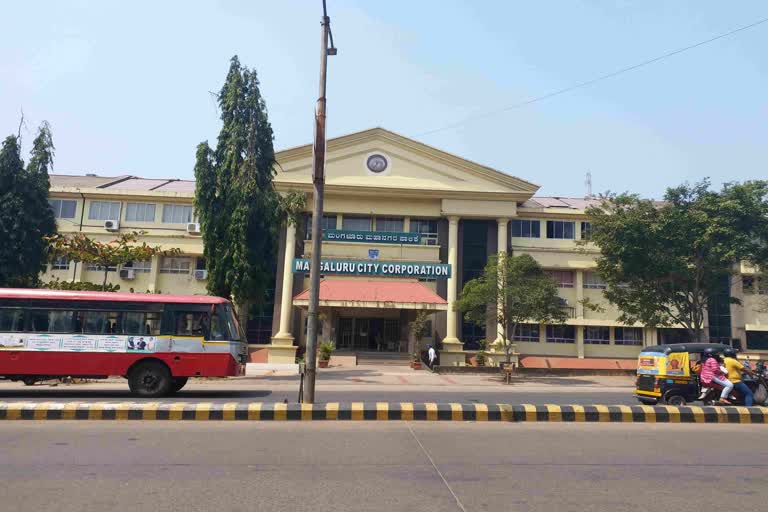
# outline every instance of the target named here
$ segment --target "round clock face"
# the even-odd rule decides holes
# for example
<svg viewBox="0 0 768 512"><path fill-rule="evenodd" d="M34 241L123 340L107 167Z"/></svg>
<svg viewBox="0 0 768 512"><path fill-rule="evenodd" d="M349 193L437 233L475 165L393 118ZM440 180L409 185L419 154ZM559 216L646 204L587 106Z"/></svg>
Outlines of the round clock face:
<svg viewBox="0 0 768 512"><path fill-rule="evenodd" d="M366 164L368 169L372 172L376 173L380 173L386 170L388 166L387 158L379 154L375 154L368 157Z"/></svg>

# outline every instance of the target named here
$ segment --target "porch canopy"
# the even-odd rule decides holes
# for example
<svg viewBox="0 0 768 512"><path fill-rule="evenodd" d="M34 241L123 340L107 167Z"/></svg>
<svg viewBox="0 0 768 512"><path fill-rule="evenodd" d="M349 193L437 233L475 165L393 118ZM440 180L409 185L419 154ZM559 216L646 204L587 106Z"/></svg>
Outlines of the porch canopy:
<svg viewBox="0 0 768 512"><path fill-rule="evenodd" d="M402 281L382 280L376 281L325 279L320 282L319 306L324 307L358 308L429 310L440 311L449 309L447 301L418 281ZM293 305L301 307L308 307L309 295L308 289L293 298Z"/></svg>

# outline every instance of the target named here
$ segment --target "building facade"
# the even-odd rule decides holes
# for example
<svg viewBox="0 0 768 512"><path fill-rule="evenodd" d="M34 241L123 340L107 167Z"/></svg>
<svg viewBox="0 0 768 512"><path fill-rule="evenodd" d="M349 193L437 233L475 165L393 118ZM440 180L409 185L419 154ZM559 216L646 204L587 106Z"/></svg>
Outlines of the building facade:
<svg viewBox="0 0 768 512"><path fill-rule="evenodd" d="M420 342L441 343L441 364L466 364L483 339L492 342L499 338L500 328L490 316L484 327L465 322L452 306L464 283L480 274L493 253L531 254L556 280L568 319L563 325L524 324L513 340L523 361L546 357L601 360L634 358L643 345L686 340L683 329L661 329L618 323L618 312L603 299L604 284L594 271L597 249L588 245L578 249L577 242L588 239L590 226L584 213L588 200L536 196L537 185L378 128L330 140L327 148L320 301L320 337L336 344L339 353L383 352L409 354L417 345L409 326L420 311L430 315L428 333ZM206 293L203 248L193 210L194 182L179 180L150 180L133 177L63 176L52 176L51 200L61 232L81 231L99 240L109 240L119 231L145 230L147 243L182 250L180 256L160 257L110 272L110 280L127 290L173 293ZM308 212L301 223L282 227L274 291L259 311L250 312L248 338L262 348L261 359L276 363L293 363L297 348L305 344L312 218ZM742 279L724 285L723 295L711 299L708 317L710 336L721 340L738 338L747 350L768 352L768 312L764 311L768 290L754 281L755 270L742 265ZM278 152L275 183L278 192L305 191L309 210L312 203L312 147L308 145ZM56 261L43 278L101 281L99 269L85 268L73 262ZM583 306L584 298L603 306L599 313ZM730 295L743 300L743 306L730 305Z"/></svg>

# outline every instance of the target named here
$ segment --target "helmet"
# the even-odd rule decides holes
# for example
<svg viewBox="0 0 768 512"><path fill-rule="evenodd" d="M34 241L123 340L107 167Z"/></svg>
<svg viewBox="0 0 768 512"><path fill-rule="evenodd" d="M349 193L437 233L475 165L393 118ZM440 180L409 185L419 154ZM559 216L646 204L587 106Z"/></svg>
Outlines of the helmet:
<svg viewBox="0 0 768 512"><path fill-rule="evenodd" d="M734 349L729 347L722 351L722 355L725 357L736 358L737 354L735 350Z"/></svg>
<svg viewBox="0 0 768 512"><path fill-rule="evenodd" d="M703 351L702 355L702 359L705 360L712 357L716 357L717 355L716 350L713 348L708 348Z"/></svg>

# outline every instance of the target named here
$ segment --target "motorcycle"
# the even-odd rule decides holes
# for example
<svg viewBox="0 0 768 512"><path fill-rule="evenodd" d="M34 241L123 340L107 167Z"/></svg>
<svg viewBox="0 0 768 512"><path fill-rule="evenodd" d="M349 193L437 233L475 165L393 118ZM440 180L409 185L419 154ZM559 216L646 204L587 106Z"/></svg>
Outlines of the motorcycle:
<svg viewBox="0 0 768 512"><path fill-rule="evenodd" d="M760 360L756 365L754 376L746 373L741 381L749 387L753 394L754 405L758 406L765 405L768 400L768 366ZM713 382L709 387L702 387L701 393L698 399L706 405L717 405L723 387ZM745 405L743 394L734 389L728 399L732 405ZM744 366L749 369L750 367L748 361Z"/></svg>

